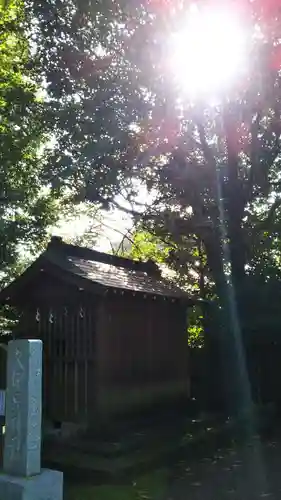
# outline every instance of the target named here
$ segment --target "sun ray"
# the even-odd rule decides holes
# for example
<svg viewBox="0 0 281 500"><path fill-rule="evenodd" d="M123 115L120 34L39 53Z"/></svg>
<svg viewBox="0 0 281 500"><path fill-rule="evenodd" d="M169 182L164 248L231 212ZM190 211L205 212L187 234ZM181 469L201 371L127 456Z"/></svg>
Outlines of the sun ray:
<svg viewBox="0 0 281 500"><path fill-rule="evenodd" d="M201 10L193 5L189 10L179 30L171 35L168 50L169 69L175 82L180 89L182 93L194 97L200 97L204 95L213 96L227 89L236 80L241 77L247 66L247 57L249 45L249 39L247 31L241 20L235 13L223 8L206 8Z"/></svg>

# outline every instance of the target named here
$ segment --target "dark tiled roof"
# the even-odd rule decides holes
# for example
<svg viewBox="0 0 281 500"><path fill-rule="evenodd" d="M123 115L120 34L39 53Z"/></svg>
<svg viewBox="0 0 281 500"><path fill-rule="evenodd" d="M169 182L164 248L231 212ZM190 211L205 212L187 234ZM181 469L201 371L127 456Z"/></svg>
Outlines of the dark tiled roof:
<svg viewBox="0 0 281 500"><path fill-rule="evenodd" d="M179 288L162 279L158 268L154 263L150 262L144 263L118 257L66 244L58 240L53 240L44 255L48 260L62 269L79 277L85 278L96 284L109 288L125 290L169 297L173 298L184 298L188 299L188 296Z"/></svg>

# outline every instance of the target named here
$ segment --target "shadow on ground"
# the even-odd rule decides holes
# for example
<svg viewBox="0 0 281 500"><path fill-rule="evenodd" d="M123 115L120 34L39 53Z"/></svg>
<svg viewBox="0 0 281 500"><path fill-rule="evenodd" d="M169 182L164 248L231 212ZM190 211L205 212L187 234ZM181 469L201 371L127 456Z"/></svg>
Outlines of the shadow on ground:
<svg viewBox="0 0 281 500"><path fill-rule="evenodd" d="M281 435L277 435L273 438L261 440L255 437L248 445L238 445L218 450L214 453L191 460L183 460L169 468L164 468L136 478L127 484L117 484L93 486L72 485L66 489L65 500L188 500L252 500L260 498L281 499Z"/></svg>
<svg viewBox="0 0 281 500"><path fill-rule="evenodd" d="M164 500L225 500L229 499L238 500L253 500L259 498L281 499L281 442L280 438L275 440L260 441L256 439L246 446L240 446L235 449L218 450L214 456L203 458L189 466L183 467L181 476L171 484Z"/></svg>

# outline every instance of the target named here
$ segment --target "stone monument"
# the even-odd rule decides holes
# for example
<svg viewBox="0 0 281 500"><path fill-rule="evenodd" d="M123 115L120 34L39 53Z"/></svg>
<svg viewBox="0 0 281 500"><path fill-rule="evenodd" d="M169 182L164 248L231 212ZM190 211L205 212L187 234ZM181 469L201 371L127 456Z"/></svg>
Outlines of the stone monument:
<svg viewBox="0 0 281 500"><path fill-rule="evenodd" d="M42 408L42 340L15 340L8 343L7 376L7 385L5 407L5 434L3 470L0 474L0 500L63 500L63 474L57 471L41 469L41 430Z"/></svg>

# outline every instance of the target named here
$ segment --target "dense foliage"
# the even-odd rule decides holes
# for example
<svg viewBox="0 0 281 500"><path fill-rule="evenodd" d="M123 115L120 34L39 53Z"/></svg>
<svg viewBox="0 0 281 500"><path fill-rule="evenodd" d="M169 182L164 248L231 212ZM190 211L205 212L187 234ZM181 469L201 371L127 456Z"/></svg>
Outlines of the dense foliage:
<svg viewBox="0 0 281 500"><path fill-rule="evenodd" d="M48 121L57 140L50 160L46 178L58 194L66 184L77 199L99 202L105 207L116 204L116 195L125 193L130 204L136 195L136 179L155 193L154 203L144 209L135 205L131 212L138 222L142 219L143 229L163 240L172 250L169 254L170 264L182 271L182 275L194 276L201 294L212 298L214 289L224 311L222 334L225 356L227 363L232 358L235 373L241 372L240 387L244 377L239 341L239 326L244 331L261 332L261 319L276 332L280 333L281 319L279 312L280 292L280 145L280 60L279 39L280 17L277 2L243 1L234 3L236 7L245 7L242 14L253 36L258 25L262 37L251 37L248 73L212 106L203 98L195 103L183 98L176 81L167 69L166 44L171 32L182 27L183 11L191 2L185 1L178 2L147 0L142 2L81 0L37 1L27 0L28 14L35 19L31 31L38 45L34 65L41 68L48 94Z"/></svg>
<svg viewBox="0 0 281 500"><path fill-rule="evenodd" d="M30 49L24 28L24 18L23 2L15 0L3 5L0 11L0 131L0 156L1 160L0 179L0 248L1 252L0 269L0 279L5 283L20 271L29 252L38 251L44 242L47 227L55 221L58 213L55 197L44 180L44 146L48 139L48 127L44 120L44 104L40 95L35 73L29 67Z"/></svg>
<svg viewBox="0 0 281 500"><path fill-rule="evenodd" d="M178 246L173 255L180 267L189 263L205 267L206 279L215 283L219 295L225 287L225 270L230 264L236 287L243 288L246 273L268 279L267 266L277 274L280 256L276 211L280 206L278 198L279 186L280 87L277 52L272 53L277 37L277 25L269 24L275 15L268 10L266 39L253 41L251 66L244 82L214 108L203 102L197 105L186 101L180 110L176 105L180 96L177 87L165 70L165 40L174 26L180 26L181 7L171 9L169 2L137 4L130 2L30 2L29 6L37 20L34 30L38 44L37 55L48 86L50 120L57 139L53 155L50 160L49 179L57 190L66 183L74 189L79 197L108 204L115 203L115 195L125 189L130 200L135 194L134 177L157 191L157 199L144 216L145 228ZM258 2L253 2L252 23L263 23ZM198 249L205 254L198 265Z"/></svg>

